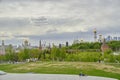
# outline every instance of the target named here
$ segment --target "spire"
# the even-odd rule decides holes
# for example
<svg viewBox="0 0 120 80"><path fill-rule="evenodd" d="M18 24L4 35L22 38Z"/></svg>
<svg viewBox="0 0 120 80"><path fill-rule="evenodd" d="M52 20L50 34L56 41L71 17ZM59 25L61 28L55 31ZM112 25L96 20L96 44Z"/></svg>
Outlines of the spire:
<svg viewBox="0 0 120 80"><path fill-rule="evenodd" d="M97 39L97 34L96 27L93 31L94 33L94 40L96 43Z"/></svg>
<svg viewBox="0 0 120 80"><path fill-rule="evenodd" d="M4 40L2 40L2 44L0 52L0 54L4 55L5 53L5 49Z"/></svg>
<svg viewBox="0 0 120 80"><path fill-rule="evenodd" d="M2 46L4 46L4 40L2 40Z"/></svg>

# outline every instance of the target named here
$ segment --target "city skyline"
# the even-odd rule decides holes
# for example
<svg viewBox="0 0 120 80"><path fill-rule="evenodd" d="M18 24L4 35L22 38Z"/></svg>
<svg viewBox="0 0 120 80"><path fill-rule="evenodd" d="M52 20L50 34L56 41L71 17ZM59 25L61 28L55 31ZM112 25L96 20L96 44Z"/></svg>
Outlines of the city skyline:
<svg viewBox="0 0 120 80"><path fill-rule="evenodd" d="M114 36L119 36L120 34L119 26L120 26L119 21L120 23L120 13L119 15L120 9L120 1L118 0L90 0L70 0L21 0L0 0L0 32L1 40L4 37L6 44L21 44L22 40L26 39L30 41L32 43L31 44L35 45L39 43L39 40L42 40L53 43L64 43L67 41L71 42L75 39L83 39L87 41L89 40L94 42L93 29L96 28L98 32L97 35L101 34L105 37L109 35Z"/></svg>

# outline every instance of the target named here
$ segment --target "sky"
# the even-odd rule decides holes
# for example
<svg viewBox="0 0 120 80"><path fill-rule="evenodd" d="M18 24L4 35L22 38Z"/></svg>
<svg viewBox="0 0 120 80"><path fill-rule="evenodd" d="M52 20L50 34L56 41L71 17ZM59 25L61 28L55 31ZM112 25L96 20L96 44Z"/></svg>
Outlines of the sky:
<svg viewBox="0 0 120 80"><path fill-rule="evenodd" d="M86 41L92 41L94 40L93 31L95 28L97 31L97 35L102 34L104 38L105 37L109 35L116 36L120 36L120 28L119 30L120 24L120 0L0 0L0 40L4 39L6 44L15 44L13 45L22 44L23 40L27 40L33 45L38 45L39 41L40 40L41 40L45 43L56 43L56 44L68 42L72 43L73 40L77 39L81 40L82 39Z"/></svg>

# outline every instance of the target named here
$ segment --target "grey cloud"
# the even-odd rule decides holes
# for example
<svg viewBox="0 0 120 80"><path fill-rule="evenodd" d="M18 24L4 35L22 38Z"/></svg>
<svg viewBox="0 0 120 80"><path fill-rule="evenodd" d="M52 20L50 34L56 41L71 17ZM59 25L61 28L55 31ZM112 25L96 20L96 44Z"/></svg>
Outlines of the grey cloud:
<svg viewBox="0 0 120 80"><path fill-rule="evenodd" d="M43 20L40 19L42 18L37 18L36 20L32 20L32 21L34 24L39 26L40 25L44 25L42 26L46 25L59 26L59 27L62 26L72 26L77 25L83 22L83 20L79 17L75 18L77 17L63 18L65 17L61 18L44 18L47 19L43 21Z"/></svg>
<svg viewBox="0 0 120 80"><path fill-rule="evenodd" d="M80 18L76 18L72 17L71 18L67 18L55 19L49 20L51 21L47 23L50 24L52 24L56 26L59 25L57 26L62 26L66 25L69 26L73 26L78 24L84 21Z"/></svg>
<svg viewBox="0 0 120 80"><path fill-rule="evenodd" d="M59 2L64 0L1 0L1 2L48 2L46 1L55 2Z"/></svg>
<svg viewBox="0 0 120 80"><path fill-rule="evenodd" d="M88 31L90 32L72 32L62 33L58 33L54 34L56 33L51 33L43 35L30 35L26 36L22 35L16 36L17 38L20 37L29 37L30 39L41 40L39 39L46 40L69 40L78 39L76 38L83 39L81 38L86 39L90 39L94 36L93 35L92 31Z"/></svg>
<svg viewBox="0 0 120 80"><path fill-rule="evenodd" d="M76 32L70 32L56 33L51 33L57 30L55 29L54 29L49 32L48 30L48 34L40 35L16 35L15 37L19 38L20 37L30 37L28 38L33 39L40 40L38 39L51 40L55 40L70 39L78 39L76 38L83 39L81 38L85 39L89 39L90 40L94 38L93 35L94 37L93 32L93 28L91 28L86 32L80 32L82 31ZM109 35L105 35L111 33L111 34L114 33L112 34L116 33L120 34L120 32L118 31L120 31L117 26L115 27L110 27L106 29L102 28L101 30L101 28L97 28L97 35L102 34L104 37L107 36Z"/></svg>
<svg viewBox="0 0 120 80"><path fill-rule="evenodd" d="M65 40L72 41L70 40L80 39L78 40L82 39L86 41L93 41L94 39L94 35L93 30L90 30L86 32L74 32L60 33L51 33L43 35L39 35L39 36L34 35L28 36L30 39L38 40L42 39L40 40L59 40L60 41L61 39L61 42ZM109 29L105 29L107 30L102 29L98 30L100 29L97 29L97 36L98 38L100 34L102 34L104 38L105 37L109 35L113 36L111 35L116 34L117 34L118 37L120 33L118 29L117 31L115 30L119 28L114 29L112 28ZM113 29L113 33L111 33L111 29ZM110 33L112 34L109 34Z"/></svg>
<svg viewBox="0 0 120 80"><path fill-rule="evenodd" d="M50 29L46 32L49 33L56 33L57 31L57 29L55 28L51 29Z"/></svg>
<svg viewBox="0 0 120 80"><path fill-rule="evenodd" d="M9 28L23 27L30 25L30 21L28 19L22 18L9 18L5 17L7 18L2 17L4 18L0 18L0 27L2 28L6 28L4 27Z"/></svg>
<svg viewBox="0 0 120 80"><path fill-rule="evenodd" d="M99 32L105 35L108 34L112 35L113 34L120 35L120 33L119 26L107 26L106 28L98 29Z"/></svg>

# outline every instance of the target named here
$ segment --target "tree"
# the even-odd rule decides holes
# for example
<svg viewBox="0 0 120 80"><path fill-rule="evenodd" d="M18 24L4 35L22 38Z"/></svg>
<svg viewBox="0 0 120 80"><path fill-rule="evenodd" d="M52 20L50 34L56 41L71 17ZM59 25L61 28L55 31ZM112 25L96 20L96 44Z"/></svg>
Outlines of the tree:
<svg viewBox="0 0 120 80"><path fill-rule="evenodd" d="M16 52L15 54L15 50L14 52L12 45L9 45L7 49L6 48L6 52L5 57L6 61L10 61L14 62L18 61L18 56Z"/></svg>
<svg viewBox="0 0 120 80"><path fill-rule="evenodd" d="M57 49L56 46L52 46L54 47L52 48L50 56L53 62L55 60L56 54Z"/></svg>
<svg viewBox="0 0 120 80"><path fill-rule="evenodd" d="M5 56L4 55L0 55L0 63L4 61L5 61Z"/></svg>
<svg viewBox="0 0 120 80"><path fill-rule="evenodd" d="M18 60L21 61L25 61L26 59L30 59L30 50L28 49L23 49L25 50L21 50L18 54Z"/></svg>
<svg viewBox="0 0 120 80"><path fill-rule="evenodd" d="M40 50L38 49L31 49L30 52L30 58L38 58L39 56Z"/></svg>
<svg viewBox="0 0 120 80"><path fill-rule="evenodd" d="M66 49L64 47L60 49L60 60L64 60L66 57Z"/></svg>
<svg viewBox="0 0 120 80"><path fill-rule="evenodd" d="M17 62L18 61L18 57L17 53L13 52L14 53L6 53L5 56L6 61Z"/></svg>

